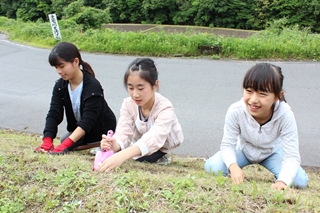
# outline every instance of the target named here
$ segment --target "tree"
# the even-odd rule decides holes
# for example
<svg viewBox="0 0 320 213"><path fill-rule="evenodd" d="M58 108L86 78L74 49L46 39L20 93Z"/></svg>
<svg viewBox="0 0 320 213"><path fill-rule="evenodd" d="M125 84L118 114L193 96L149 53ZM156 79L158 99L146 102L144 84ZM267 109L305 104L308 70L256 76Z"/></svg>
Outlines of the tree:
<svg viewBox="0 0 320 213"><path fill-rule="evenodd" d="M16 18L25 21L35 21L39 19L48 20L48 13L49 15L52 11L51 6L51 0L24 0L19 6L19 7L16 12Z"/></svg>
<svg viewBox="0 0 320 213"><path fill-rule="evenodd" d="M130 8L128 7L127 0L103 0L104 4L106 4L109 9L110 15L113 22L120 23L130 23L130 14L129 12ZM131 10L134 10L136 8L131 8ZM137 10L140 11L140 9Z"/></svg>
<svg viewBox="0 0 320 213"><path fill-rule="evenodd" d="M194 25L194 19L197 11L196 9L192 4L193 0L177 0L177 7L179 8L178 10L173 17L173 23L175 24L190 25Z"/></svg>
<svg viewBox="0 0 320 213"><path fill-rule="evenodd" d="M58 19L61 19L63 15L63 11L65 7L66 8L70 3L74 2L74 0L51 0L52 2L52 9L53 13L55 13Z"/></svg>
<svg viewBox="0 0 320 213"><path fill-rule="evenodd" d="M23 0L0 0L0 15L5 16L9 18L17 19L16 18L16 12L20 6L23 2Z"/></svg>
<svg viewBox="0 0 320 213"><path fill-rule="evenodd" d="M215 14L216 14L214 22L215 22L215 26L231 28L252 29L252 26L254 21L255 11L255 7L254 0L245 0L247 1L235 0L221 1L215 0Z"/></svg>
<svg viewBox="0 0 320 213"><path fill-rule="evenodd" d="M258 16L257 17L261 20L259 24L262 30L268 25L266 24L273 20L277 20L279 19L286 18L288 26L298 25L302 27L308 27L314 30L317 25L318 27L319 19L319 10L320 8L318 0L311 0L313 1L305 0L256 0L257 5L256 8Z"/></svg>
<svg viewBox="0 0 320 213"><path fill-rule="evenodd" d="M214 18L211 18L215 16L214 11L214 7L212 3L212 0L194 0L192 3L192 5L195 9L197 11L194 20L194 24L200 26L206 26L209 22L213 23Z"/></svg>
<svg viewBox="0 0 320 213"><path fill-rule="evenodd" d="M178 8L176 4L176 0L160 0L162 1L156 0L144 0L142 4L142 13L144 14L145 20L148 23L172 24L173 16L174 18L176 11L177 13Z"/></svg>
<svg viewBox="0 0 320 213"><path fill-rule="evenodd" d="M82 30L85 31L88 29L93 28L101 28L102 24L105 23L109 23L111 20L110 15L108 10L103 10L91 7L85 7L82 0L77 0L79 1L73 2L70 4L64 9L63 14L63 18L70 19L78 24L82 26Z"/></svg>
<svg viewBox="0 0 320 213"><path fill-rule="evenodd" d="M98 9L102 9L103 10L107 8L106 2L102 0L83 0L83 2L84 6L89 7L93 7Z"/></svg>

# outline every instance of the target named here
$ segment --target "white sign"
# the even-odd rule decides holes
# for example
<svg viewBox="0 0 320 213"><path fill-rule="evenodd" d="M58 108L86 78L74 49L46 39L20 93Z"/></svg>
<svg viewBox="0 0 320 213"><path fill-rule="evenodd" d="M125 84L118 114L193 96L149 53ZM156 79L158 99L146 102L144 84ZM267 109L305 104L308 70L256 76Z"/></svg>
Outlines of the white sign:
<svg viewBox="0 0 320 213"><path fill-rule="evenodd" d="M56 15L57 14L50 14L48 15L49 17L50 22L52 29L53 35L55 39L60 40L62 39L60 32L60 31L57 18Z"/></svg>

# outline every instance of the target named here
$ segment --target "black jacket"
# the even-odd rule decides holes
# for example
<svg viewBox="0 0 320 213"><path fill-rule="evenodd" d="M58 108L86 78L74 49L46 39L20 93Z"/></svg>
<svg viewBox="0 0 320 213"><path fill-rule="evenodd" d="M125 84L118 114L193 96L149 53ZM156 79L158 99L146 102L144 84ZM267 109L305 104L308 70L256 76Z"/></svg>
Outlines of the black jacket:
<svg viewBox="0 0 320 213"><path fill-rule="evenodd" d="M68 85L69 81L66 81L61 78L57 80L52 93L50 108L46 118L46 122L43 134L46 137L55 138L57 134L58 126L63 120L64 108L65 110L67 125L67 131L72 132L79 126L86 132L82 142L84 144L92 142L100 141L102 134L106 134L109 129L115 131L116 125L116 118L113 112L109 107L105 99L104 98L103 89L99 81L88 73L83 71L83 88L81 96L80 110L81 118L79 122L75 119L69 94L68 89Z"/></svg>

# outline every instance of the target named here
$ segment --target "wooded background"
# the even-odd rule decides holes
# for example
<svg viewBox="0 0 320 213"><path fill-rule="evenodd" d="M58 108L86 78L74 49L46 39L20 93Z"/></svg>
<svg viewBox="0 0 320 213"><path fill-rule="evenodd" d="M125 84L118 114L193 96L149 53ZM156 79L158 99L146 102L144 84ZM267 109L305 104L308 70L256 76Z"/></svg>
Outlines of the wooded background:
<svg viewBox="0 0 320 213"><path fill-rule="evenodd" d="M72 0L0 0L0 16L27 21L48 21L48 14L55 13L59 19L66 19L71 18L77 23L87 23L87 27L99 27L103 23L123 23L189 25L256 30L262 30L268 27L269 22L281 19L285 20L284 26L291 26L298 25L303 28L308 28L313 32L320 33L320 0L247 0L243 1L239 0L80 0L76 1Z"/></svg>

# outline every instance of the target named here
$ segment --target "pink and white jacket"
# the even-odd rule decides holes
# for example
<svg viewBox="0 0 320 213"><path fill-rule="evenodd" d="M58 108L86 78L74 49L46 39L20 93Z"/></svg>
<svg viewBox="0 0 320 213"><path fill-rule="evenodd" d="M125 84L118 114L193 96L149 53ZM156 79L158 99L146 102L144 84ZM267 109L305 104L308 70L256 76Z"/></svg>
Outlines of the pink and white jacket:
<svg viewBox="0 0 320 213"><path fill-rule="evenodd" d="M125 98L122 104L120 112L120 116L114 137L115 137L122 150L133 144L137 145L141 152L141 156L136 156L139 157L150 155L159 150L165 153L169 153L183 142L184 138L181 126L177 118L171 102L160 94L156 92L155 95L155 101L148 118L148 122L141 121L139 117L138 105L133 101L131 97Z"/></svg>

